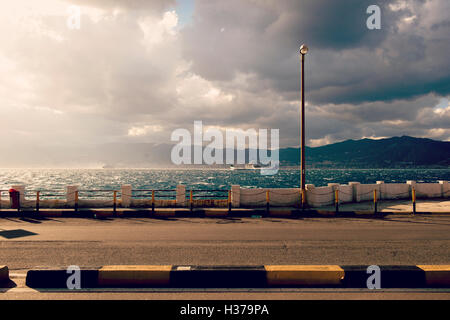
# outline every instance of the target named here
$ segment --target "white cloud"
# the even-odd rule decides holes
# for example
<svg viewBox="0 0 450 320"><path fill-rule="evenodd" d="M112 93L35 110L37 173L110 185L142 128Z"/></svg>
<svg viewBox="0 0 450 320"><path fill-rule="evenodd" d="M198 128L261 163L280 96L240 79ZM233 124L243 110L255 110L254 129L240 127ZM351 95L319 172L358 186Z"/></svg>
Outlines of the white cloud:
<svg viewBox="0 0 450 320"><path fill-rule="evenodd" d="M309 139L309 141L308 146L312 147L316 147L329 144L330 143L335 142L328 136L324 136L326 137L315 139Z"/></svg>
<svg viewBox="0 0 450 320"><path fill-rule="evenodd" d="M159 125L146 125L138 127L138 126L133 127L128 130L128 136L144 136L149 134L163 131L163 127Z"/></svg>
<svg viewBox="0 0 450 320"><path fill-rule="evenodd" d="M158 17L148 16L139 20L138 24L144 34L143 42L149 51L156 45L168 40L167 37L173 37L177 35L178 16L175 11L168 11L163 14L162 19Z"/></svg>

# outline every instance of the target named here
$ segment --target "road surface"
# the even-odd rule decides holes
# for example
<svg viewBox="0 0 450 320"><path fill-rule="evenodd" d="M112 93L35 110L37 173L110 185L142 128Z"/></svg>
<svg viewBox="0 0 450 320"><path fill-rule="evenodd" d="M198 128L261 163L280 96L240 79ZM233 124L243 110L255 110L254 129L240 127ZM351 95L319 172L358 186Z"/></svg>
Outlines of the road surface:
<svg viewBox="0 0 450 320"><path fill-rule="evenodd" d="M450 215L419 216L391 215L382 219L360 218L306 218L302 219L252 218L219 219L215 218L180 218L158 219L138 218L97 220L93 219L59 218L36 219L0 218L0 264L8 265L15 287L4 290L3 299L35 298L44 299L60 298L141 299L161 298L166 299L214 299L225 298L242 299L246 298L257 299L351 298L385 299L410 298L450 299L450 290L386 290L374 293L367 290L312 290L300 289L266 290L244 289L240 291L212 290L145 291L131 291L75 293L42 291L36 292L24 285L24 277L27 270L34 268L65 268L71 264L86 268L114 264L228 265L300 264L381 265L450 264Z"/></svg>

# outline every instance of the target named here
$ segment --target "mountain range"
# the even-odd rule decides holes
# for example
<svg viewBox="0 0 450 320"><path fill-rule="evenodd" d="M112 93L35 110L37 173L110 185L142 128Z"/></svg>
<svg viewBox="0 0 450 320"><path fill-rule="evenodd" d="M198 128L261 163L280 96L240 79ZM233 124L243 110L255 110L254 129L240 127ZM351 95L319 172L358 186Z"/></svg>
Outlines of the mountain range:
<svg viewBox="0 0 450 320"><path fill-rule="evenodd" d="M349 140L313 148L306 147L305 151L306 163L314 167L365 168L397 168L420 167L450 168L450 142L444 141L440 141L424 138L417 138L406 136L381 139L371 139ZM284 149L280 149L280 158L281 164L288 165L298 165L300 149L296 148L288 148Z"/></svg>
<svg viewBox="0 0 450 320"><path fill-rule="evenodd" d="M350 140L317 147L306 147L306 161L307 167L327 168L415 168L419 167L436 168L450 168L450 142L403 136L381 139L372 139ZM111 143L109 144L78 146L34 146L32 150L16 149L2 149L2 153L9 156L0 156L0 167L5 167L86 168L130 168L175 167L171 160L171 151L174 145L170 144L136 143ZM286 166L299 166L300 148L280 148L279 153L281 167ZM248 162L249 149L245 149L246 162ZM225 158L226 151L224 148L223 153Z"/></svg>

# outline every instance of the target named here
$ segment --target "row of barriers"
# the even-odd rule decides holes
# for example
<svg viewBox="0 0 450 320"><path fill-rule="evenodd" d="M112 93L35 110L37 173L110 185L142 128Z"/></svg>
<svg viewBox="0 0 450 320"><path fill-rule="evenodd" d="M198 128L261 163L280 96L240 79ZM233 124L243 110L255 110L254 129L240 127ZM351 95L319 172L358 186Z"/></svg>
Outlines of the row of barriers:
<svg viewBox="0 0 450 320"><path fill-rule="evenodd" d="M378 204L380 201L380 197L379 197L377 189L373 189L373 208L374 214L378 214ZM412 213L415 214L416 212L416 199L417 199L416 195L416 191L414 187L413 187L411 192L412 210L413 208ZM340 206L339 197L339 190L337 189L333 192L335 192L335 212L338 213L339 211L339 204Z"/></svg>
<svg viewBox="0 0 450 320"><path fill-rule="evenodd" d="M188 207L191 211L196 207L227 207L231 211L233 206L233 199L236 195L233 190L217 189L198 189L184 190L185 201L177 204L178 194L178 189L129 189L130 193L125 193L123 189L119 190L111 189L85 190L78 190L63 192L53 190L27 190L21 191L14 189L0 190L0 210L4 206L3 195L7 194L9 198L9 208L18 210L25 209L33 209L38 212L41 207L51 208L56 207L70 208L78 211L80 207L87 208L112 208L115 214L118 207L127 207L150 208L154 211L156 207ZM250 191L255 200L251 203L250 207L265 207L267 211L278 204L272 197L286 197L296 195L296 201L290 206L305 209L312 206L307 202L308 197L329 196L329 192L325 193L315 193L314 189L306 190L296 189L297 193L281 193L282 189L242 189L238 197L245 197L246 193ZM373 212L378 213L378 204L381 200L379 189L375 189L360 194L365 200L369 200L366 196L372 194ZM335 211L339 212L342 202L341 197L354 196L348 192L337 188L333 190ZM413 186L410 191L397 194L404 198L408 197L412 203L412 212L416 214L416 190ZM450 189L442 193L445 197L450 195ZM329 199L322 205L330 205ZM129 199L128 203L124 203L125 198Z"/></svg>
<svg viewBox="0 0 450 320"><path fill-rule="evenodd" d="M165 207L180 206L177 203L177 189L133 189L130 194L125 194L122 190L108 189L86 190L76 190L72 192L68 192L52 190L27 190L22 192L15 189L0 190L0 209L15 209L19 210L26 209L35 209L38 213L44 201L46 207L54 207L71 208L77 211L81 207L113 208L114 213L122 204L124 195L133 199L132 207L149 208L155 209L159 203L161 207ZM195 207L204 204L211 206L222 206L227 205L231 211L231 190L217 189L191 189L186 193L188 206L191 210ZM3 199L9 199L9 204L5 206ZM130 205L126 205L125 207L130 207ZM181 206L185 206L184 202Z"/></svg>

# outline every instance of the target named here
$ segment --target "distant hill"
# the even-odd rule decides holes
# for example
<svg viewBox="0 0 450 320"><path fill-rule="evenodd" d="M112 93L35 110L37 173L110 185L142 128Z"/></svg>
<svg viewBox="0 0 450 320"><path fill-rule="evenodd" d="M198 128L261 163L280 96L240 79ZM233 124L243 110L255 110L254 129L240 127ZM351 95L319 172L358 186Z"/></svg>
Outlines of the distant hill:
<svg viewBox="0 0 450 320"><path fill-rule="evenodd" d="M450 142L439 141L423 138L417 138L406 136L375 140L371 139L352 140L348 140L341 142L313 148L306 148L306 162L308 166L319 167L360 168L395 168L418 167L450 167ZM286 149L280 149L280 160L282 165L299 165L300 150L296 148L288 148Z"/></svg>
<svg viewBox="0 0 450 320"><path fill-rule="evenodd" d="M308 167L329 168L402 168L421 167L450 168L450 142L436 141L435 140L403 136L377 140L368 139L356 140L350 140L318 147L306 147L306 163ZM171 151L174 145L163 143L159 144L149 143L113 143L108 144L77 146L45 146L35 145L32 150L20 148L5 149L1 151L9 157L0 157L0 167L41 167L54 168L63 167L118 168L175 167L171 160ZM299 166L300 148L283 148L279 150L281 166ZM248 163L249 150L245 150L245 157ZM226 152L224 148L223 153L225 159Z"/></svg>

